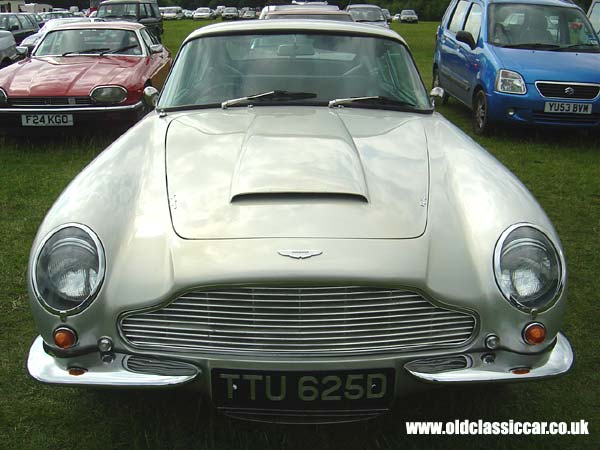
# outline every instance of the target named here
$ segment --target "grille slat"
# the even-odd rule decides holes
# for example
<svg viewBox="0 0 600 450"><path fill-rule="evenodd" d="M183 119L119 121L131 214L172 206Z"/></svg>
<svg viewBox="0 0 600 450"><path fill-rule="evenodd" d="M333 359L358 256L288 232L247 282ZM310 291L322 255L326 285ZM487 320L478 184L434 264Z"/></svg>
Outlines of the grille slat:
<svg viewBox="0 0 600 450"><path fill-rule="evenodd" d="M394 350L398 351L461 345L472 337L475 327L475 319L472 315L435 306L418 294L400 289L376 288L361 286L317 287L240 287L188 292L166 306L154 311L129 313L119 322L123 335L132 345L165 349L250 353L258 355L271 354L326 354L371 353Z"/></svg>
<svg viewBox="0 0 600 450"><path fill-rule="evenodd" d="M73 107L90 105L93 103L90 97L12 97L7 100L11 106L33 106L37 107L52 106L60 106Z"/></svg>
<svg viewBox="0 0 600 450"><path fill-rule="evenodd" d="M536 86L541 95L548 98L553 98L585 100L591 100L596 98L600 92L600 85L575 83L568 83L560 82L562 83L550 82L536 82ZM571 94L567 94L567 89L570 88L569 92L573 92Z"/></svg>
<svg viewBox="0 0 600 450"><path fill-rule="evenodd" d="M445 316L428 318L426 319L419 319L391 321L365 322L334 324L329 323L325 325L312 325L308 324L303 327L304 330L309 331L318 330L322 328L345 328L349 332L353 330L355 326L382 326L395 324L400 325L404 323L417 323L426 322L430 327L432 322L453 319L464 319L464 315L447 315ZM190 321L175 320L145 319L132 317L128 319L128 324L123 326L124 328L142 324L147 328L151 328L164 329L164 324L190 324ZM224 322L194 321L193 324L199 326L219 326L226 327L239 326L239 324L235 324ZM268 328L297 329L297 325L268 325L253 323L252 326L256 328ZM170 326L173 330L178 328Z"/></svg>
<svg viewBox="0 0 600 450"><path fill-rule="evenodd" d="M428 330L419 331L419 328L431 328L431 326L425 325L410 327L394 327L371 329L347 330L344 332L353 334L360 333L367 334L367 337L378 337L381 335L373 335L372 332L395 331L408 330L412 329L417 331L406 333L390 333L385 336L392 336L409 335L428 332ZM175 335L200 336L212 337L216 336L214 328L195 329L175 327L170 327L171 333ZM164 331L156 329L150 329L147 327L132 327L128 325L122 328L130 333L164 334ZM264 337L259 338L252 337L249 339L270 340L279 339L287 337L289 331L262 331L260 334L270 336L279 336L278 338ZM229 334L238 339L248 339L243 336L234 336L240 334L247 334L247 332L242 330L220 330L223 335ZM335 336L330 338L328 337L317 338L313 337L297 337L296 339L301 341L314 340L339 339ZM310 335L339 334L339 331L310 331ZM471 325L468 320L463 322L455 322L451 325ZM446 328L445 330L452 331L460 329L466 329L467 331L471 328L468 326L461 328ZM303 330L298 330L299 333L307 333Z"/></svg>

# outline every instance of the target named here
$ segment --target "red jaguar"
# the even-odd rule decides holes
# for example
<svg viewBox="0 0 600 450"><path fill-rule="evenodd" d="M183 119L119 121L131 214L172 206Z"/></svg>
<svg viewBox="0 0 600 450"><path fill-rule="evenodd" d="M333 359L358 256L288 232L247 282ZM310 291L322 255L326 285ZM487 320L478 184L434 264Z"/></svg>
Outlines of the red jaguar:
<svg viewBox="0 0 600 450"><path fill-rule="evenodd" d="M30 131L34 128L42 127L46 130L72 129L89 130L105 122L121 127L127 127L138 120L151 109L142 101L143 89L148 86L161 89L172 63L171 55L142 24L112 22L107 23L80 23L66 24L50 31L42 38L29 57L0 71L0 128L5 132Z"/></svg>

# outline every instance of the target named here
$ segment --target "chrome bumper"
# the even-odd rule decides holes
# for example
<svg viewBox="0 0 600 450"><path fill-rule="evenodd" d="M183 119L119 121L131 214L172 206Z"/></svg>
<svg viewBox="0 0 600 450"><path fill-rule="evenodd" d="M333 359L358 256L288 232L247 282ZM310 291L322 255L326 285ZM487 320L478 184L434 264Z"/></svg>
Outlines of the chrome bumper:
<svg viewBox="0 0 600 450"><path fill-rule="evenodd" d="M71 107L46 107L42 106L26 107L18 107L0 108L0 114L11 113L27 114L30 113L45 113L52 114L57 113L72 114L94 112L123 112L134 111L143 108L143 103L141 101L131 105L111 106L93 106Z"/></svg>
<svg viewBox="0 0 600 450"><path fill-rule="evenodd" d="M30 350L27 363L27 367L31 376L41 382L55 384L95 386L128 387L170 387L189 382L200 374L200 369L192 365L186 365L184 374L154 374L135 372L127 367L128 355L116 354L110 362L103 362L97 352L74 358L63 359L50 356L44 349L42 336L37 336ZM74 368L85 368L85 372L76 376L69 371Z"/></svg>
<svg viewBox="0 0 600 450"><path fill-rule="evenodd" d="M442 384L480 383L522 381L557 376L565 373L571 368L573 361L573 353L569 342L563 334L559 333L553 346L536 365L529 367L526 363L523 355L519 355L506 351L488 352L494 355L493 362L486 362L480 357L471 356L468 367L460 369L429 373L418 369L424 366L410 362L403 367L419 381ZM516 374L512 372L516 369L529 369L528 373Z"/></svg>
<svg viewBox="0 0 600 450"><path fill-rule="evenodd" d="M98 352L70 358L56 358L45 351L42 337L38 336L31 347L27 363L28 371L32 377L44 383L74 385L123 387L171 387L189 382L201 376L204 370L195 365L176 361L158 360L151 361L143 371L136 369L132 363L134 356L116 353L107 361L102 361ZM473 353L454 355L465 359L464 367L457 369L445 369L443 364L432 364L436 359L413 360L403 365L405 371L399 371L399 375L404 374L404 379L413 377L420 382L443 384L480 383L522 381L557 376L567 372L571 368L573 361L573 353L567 338L559 332L553 347L541 355L522 355L507 351L487 352L494 355L494 362L485 362L482 356L487 353ZM86 368L82 374L74 375L70 369ZM245 368L256 367L256 363L246 362L241 365ZM528 373L516 374L512 370L528 368ZM410 385L404 385L404 389L398 389L397 394L410 389ZM355 367L357 363L348 361L345 368ZM438 357L436 361L452 359L452 355L447 357ZM219 364L219 367L227 367L227 364Z"/></svg>

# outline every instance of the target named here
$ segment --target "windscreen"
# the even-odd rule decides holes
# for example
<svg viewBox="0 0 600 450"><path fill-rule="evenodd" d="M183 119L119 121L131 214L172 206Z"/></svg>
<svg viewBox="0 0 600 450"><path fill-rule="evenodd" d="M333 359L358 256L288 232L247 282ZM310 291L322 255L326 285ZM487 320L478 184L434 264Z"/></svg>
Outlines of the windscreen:
<svg viewBox="0 0 600 450"><path fill-rule="evenodd" d="M578 51L589 51L596 52L600 50L598 37L590 25L586 17L579 9L567 7L525 4L503 4L491 4L490 9L488 31L488 40L491 44L503 47L528 48L539 48L545 46L550 50L571 49Z"/></svg>
<svg viewBox="0 0 600 450"><path fill-rule="evenodd" d="M49 32L36 50L33 56L55 56L84 55L106 53L125 55L141 55L142 51L137 38L133 31L113 29L73 29L69 30L58 30Z"/></svg>
<svg viewBox="0 0 600 450"><path fill-rule="evenodd" d="M238 35L198 38L185 44L161 95L158 108L167 108L198 105L215 105L227 100L277 90L293 92L313 93L310 102L317 103L341 98L371 96L382 96L408 105L419 110L429 110L431 106L427 94L407 48L398 41L382 38L351 35L315 34L286 34Z"/></svg>

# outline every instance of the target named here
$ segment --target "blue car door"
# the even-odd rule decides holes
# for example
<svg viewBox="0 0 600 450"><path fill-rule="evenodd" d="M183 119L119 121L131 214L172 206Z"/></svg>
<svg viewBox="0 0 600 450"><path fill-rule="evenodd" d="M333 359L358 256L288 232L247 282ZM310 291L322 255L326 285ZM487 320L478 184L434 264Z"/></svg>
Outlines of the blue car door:
<svg viewBox="0 0 600 450"><path fill-rule="evenodd" d="M461 73L462 59L460 52L461 43L456 40L456 32L462 30L467 13L471 3L465 0L461 0L456 5L446 27L445 25L439 37L439 47L440 51L439 58L439 74L441 86L455 97L459 97L461 92L465 89L465 81L460 74Z"/></svg>
<svg viewBox="0 0 600 450"><path fill-rule="evenodd" d="M477 3L473 3L468 11L463 30L470 33L477 45L474 49L462 42L457 42L458 46L458 54L457 58L458 62L455 68L457 79L461 80L462 88L456 95L459 100L469 106L473 105L472 104L474 89L477 84L481 67L480 55L482 54L481 31L483 7Z"/></svg>

